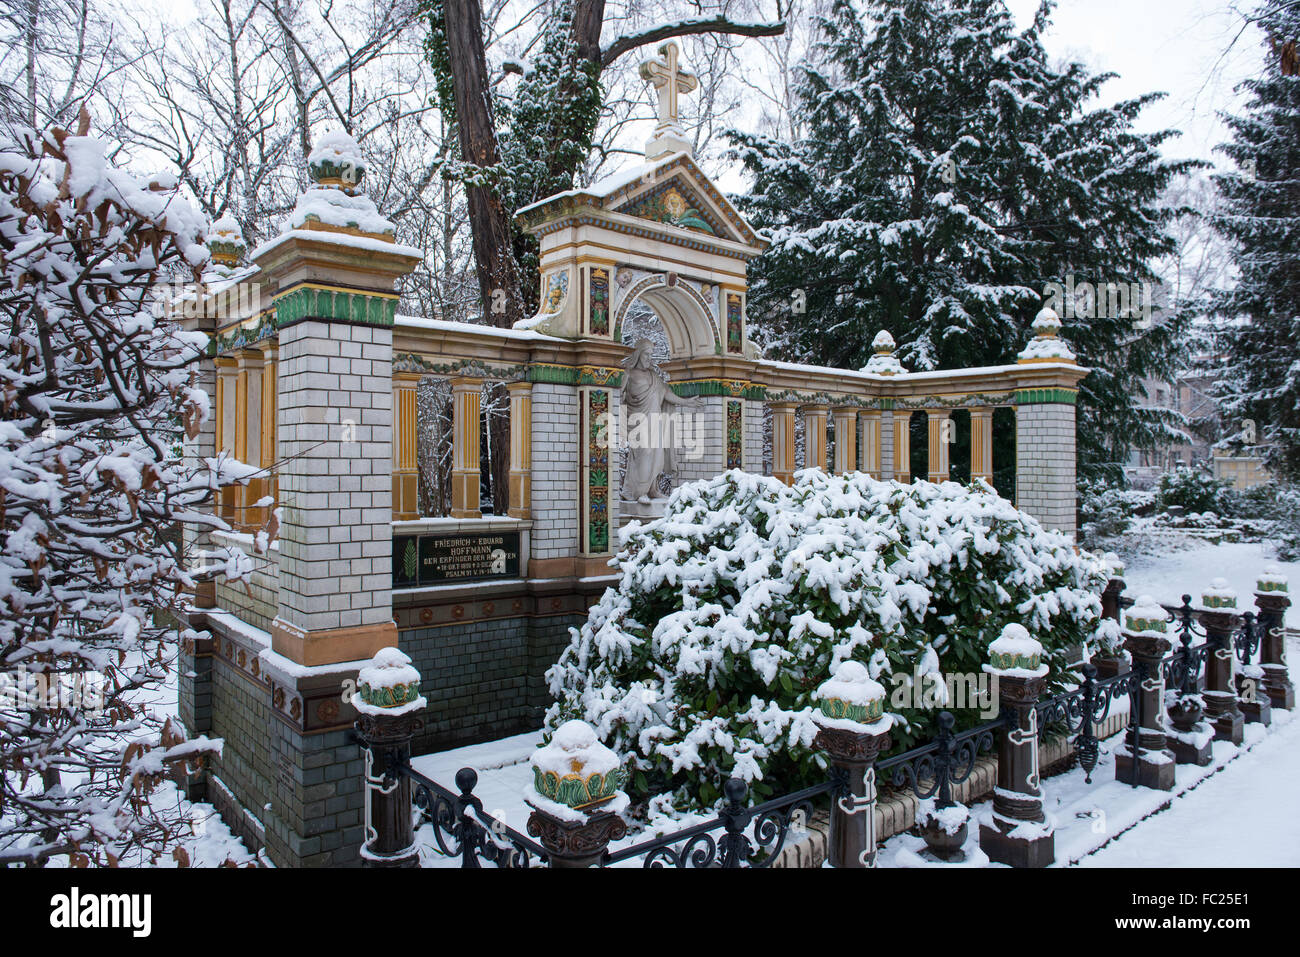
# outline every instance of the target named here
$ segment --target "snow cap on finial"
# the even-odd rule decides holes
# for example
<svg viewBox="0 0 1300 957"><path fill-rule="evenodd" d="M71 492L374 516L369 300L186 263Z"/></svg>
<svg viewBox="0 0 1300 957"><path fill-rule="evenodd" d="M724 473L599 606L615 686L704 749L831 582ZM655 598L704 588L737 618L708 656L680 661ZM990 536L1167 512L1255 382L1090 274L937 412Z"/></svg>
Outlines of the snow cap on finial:
<svg viewBox="0 0 1300 957"><path fill-rule="evenodd" d="M344 131L323 133L307 158L308 174L313 183L300 196L295 207L282 228L289 230L302 229L343 233L391 241L395 238L395 225L380 214L373 200L363 193L360 185L365 174L365 164L360 148L355 139Z"/></svg>
<svg viewBox="0 0 1300 957"><path fill-rule="evenodd" d="M247 244L243 237L238 224L228 213L212 223L208 231L206 243L211 255L211 260L214 265L230 268L240 265L247 249Z"/></svg>
<svg viewBox="0 0 1300 957"><path fill-rule="evenodd" d="M888 331L881 329L873 339L872 346L874 354L861 371L865 373L880 375L896 375L905 373L906 371L894 354L896 346L895 341Z"/></svg>
<svg viewBox="0 0 1300 957"><path fill-rule="evenodd" d="M365 172L365 162L359 145L353 137L344 131L331 131L323 134L317 141L307 158L308 177L315 183L353 193L359 192Z"/></svg>
<svg viewBox="0 0 1300 957"><path fill-rule="evenodd" d="M1035 337L1017 357L1018 363L1050 362L1075 362L1076 356L1065 341L1059 338L1062 323L1057 313L1048 305L1044 305L1033 321L1032 326Z"/></svg>

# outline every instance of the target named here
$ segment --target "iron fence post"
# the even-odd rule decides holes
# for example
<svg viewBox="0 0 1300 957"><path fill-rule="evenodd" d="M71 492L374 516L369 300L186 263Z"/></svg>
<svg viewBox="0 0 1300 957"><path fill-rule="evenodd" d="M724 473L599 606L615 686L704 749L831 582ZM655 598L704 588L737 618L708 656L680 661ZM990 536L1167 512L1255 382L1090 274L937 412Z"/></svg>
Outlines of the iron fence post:
<svg viewBox="0 0 1300 957"><path fill-rule="evenodd" d="M361 855L363 866L378 867L417 867L419 855L415 846L410 779L399 771L409 763L411 739L422 723L415 714L394 716L360 713L355 727L364 752L365 824Z"/></svg>
<svg viewBox="0 0 1300 957"><path fill-rule="evenodd" d="M813 746L826 753L831 762L834 774L842 785L832 796L830 831L828 845L828 860L833 868L867 868L875 866L877 856L875 814L877 795L875 761L879 754L891 746L890 731L874 734L863 734L836 728L820 727Z"/></svg>
<svg viewBox="0 0 1300 957"><path fill-rule="evenodd" d="M1005 723L998 745L998 777L991 812L985 812L980 821L980 847L991 861L1017 867L1045 867L1054 861L1054 823L1044 814L1039 762L1039 732L1036 706L1046 683L1047 667L1040 664L1042 647L1019 625L1009 625L998 640L990 645L991 664L983 667L996 677L1002 717ZM1009 639L1009 650L1001 650L1000 645ZM1037 648L1032 654L1024 649Z"/></svg>
<svg viewBox="0 0 1300 957"><path fill-rule="evenodd" d="M1163 658L1172 646L1166 637L1150 633L1126 632L1124 647L1133 658L1135 675L1133 693L1133 733L1128 743L1116 753L1116 781L1161 790L1171 790L1175 781L1175 756L1167 748L1165 729L1164 677Z"/></svg>
<svg viewBox="0 0 1300 957"><path fill-rule="evenodd" d="M1285 648L1285 611L1292 604L1285 591L1268 591L1256 590L1255 603L1258 610L1258 625L1261 635L1260 661L1264 672L1264 690L1274 708L1291 711L1295 706L1295 689L1289 678Z"/></svg>
<svg viewBox="0 0 1300 957"><path fill-rule="evenodd" d="M1243 719L1238 707L1236 691L1233 686L1233 667L1235 656L1232 646L1232 632L1238 620L1235 610L1222 608L1201 608L1198 613L1199 621L1206 634L1207 653L1206 664L1206 687L1204 692L1207 718L1215 730L1215 740L1225 740L1239 746L1244 740Z"/></svg>
<svg viewBox="0 0 1300 957"><path fill-rule="evenodd" d="M1255 665L1252 659L1258 650L1262 655L1263 631L1252 611L1246 610L1242 616L1242 626L1238 634L1237 647L1240 657L1241 668L1235 675L1239 709L1245 723L1259 723L1266 727L1271 725L1271 702L1263 687L1264 672L1261 666Z"/></svg>

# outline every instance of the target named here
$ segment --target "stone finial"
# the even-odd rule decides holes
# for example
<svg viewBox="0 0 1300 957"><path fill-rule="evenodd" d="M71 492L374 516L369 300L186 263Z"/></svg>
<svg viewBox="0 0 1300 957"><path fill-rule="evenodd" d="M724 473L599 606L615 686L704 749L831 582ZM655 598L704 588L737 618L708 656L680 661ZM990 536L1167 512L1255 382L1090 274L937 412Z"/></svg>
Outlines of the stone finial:
<svg viewBox="0 0 1300 957"><path fill-rule="evenodd" d="M344 131L328 131L320 137L307 158L307 169L309 177L316 184L340 189L350 193L360 192L366 166L359 145L355 139Z"/></svg>
<svg viewBox="0 0 1300 957"><path fill-rule="evenodd" d="M1276 565L1269 565L1257 579L1257 594L1273 594L1285 596L1288 594L1288 579L1282 572L1280 567Z"/></svg>
<svg viewBox="0 0 1300 957"><path fill-rule="evenodd" d="M1072 363L1076 362L1076 356L1065 341L1058 337L1063 324L1056 312L1049 306L1044 306L1034 319L1032 326L1035 337L1018 356L1017 363L1063 362Z"/></svg>
<svg viewBox="0 0 1300 957"><path fill-rule="evenodd" d="M1047 666L1042 663L1043 647L1039 641L1031 636L1025 627L1017 623L1010 623L1004 627L999 637L988 646L989 664L984 668L992 673L1026 677L1040 677L1048 672Z"/></svg>
<svg viewBox="0 0 1300 957"><path fill-rule="evenodd" d="M395 647L386 647L379 650L368 665L360 670L357 677L358 691L352 696L352 703L359 713L373 716L384 715L394 716L422 710L428 703L420 693L421 674L411 663L411 658Z"/></svg>
<svg viewBox="0 0 1300 957"><path fill-rule="evenodd" d="M362 186L365 170L365 162L356 140L346 133L340 131L323 134L307 158L307 171L312 183L300 196L294 209L284 224L284 228L328 231L393 241L395 234L395 225L380 214L373 200L364 193Z"/></svg>
<svg viewBox="0 0 1300 957"><path fill-rule="evenodd" d="M590 809L609 803L617 796L625 778L621 760L615 752L601 743L594 729L583 720L570 720L556 730L548 744L533 753L530 760L534 776L534 791L548 802L578 811Z"/></svg>
<svg viewBox="0 0 1300 957"><path fill-rule="evenodd" d="M884 719L885 688L871 678L867 669L862 663L854 660L847 660L840 663L833 676L818 687L813 694L822 715L834 721L848 721L866 725L872 725Z"/></svg>
<svg viewBox="0 0 1300 957"><path fill-rule="evenodd" d="M1237 606L1237 593L1231 588L1226 580L1222 578L1215 578L1205 590L1202 595L1202 608L1216 610L1235 610Z"/></svg>
<svg viewBox="0 0 1300 957"><path fill-rule="evenodd" d="M1142 635L1163 637L1167 633L1168 623L1168 615L1164 608L1148 595L1141 595L1125 613L1125 632L1130 635Z"/></svg>
<svg viewBox="0 0 1300 957"><path fill-rule="evenodd" d="M895 341L888 331L882 330L877 333L872 343L872 347L874 354L861 371L865 373L880 375L896 375L905 373L906 371L894 354L896 347Z"/></svg>
<svg viewBox="0 0 1300 957"><path fill-rule="evenodd" d="M1115 552L1111 551L1105 553L1102 557L1102 561L1108 570L1110 579L1122 579L1125 571L1125 566L1123 562Z"/></svg>
<svg viewBox="0 0 1300 957"><path fill-rule="evenodd" d="M228 270L238 267L242 261L247 250L247 244L243 237L238 224L228 213L212 223L208 231L206 243L211 255L211 260L214 267Z"/></svg>

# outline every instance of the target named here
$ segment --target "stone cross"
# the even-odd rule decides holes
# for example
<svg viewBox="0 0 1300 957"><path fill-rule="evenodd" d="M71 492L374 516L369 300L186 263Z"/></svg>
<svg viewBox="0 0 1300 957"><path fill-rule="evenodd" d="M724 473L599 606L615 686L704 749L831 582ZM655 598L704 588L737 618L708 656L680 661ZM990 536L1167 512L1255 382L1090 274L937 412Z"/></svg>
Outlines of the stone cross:
<svg viewBox="0 0 1300 957"><path fill-rule="evenodd" d="M679 47L674 43L668 43L659 48L659 56L641 62L640 71L641 78L653 84L659 97L659 122L657 130L679 128L678 96L682 93L689 93L697 88L698 82L694 75L679 68Z"/></svg>

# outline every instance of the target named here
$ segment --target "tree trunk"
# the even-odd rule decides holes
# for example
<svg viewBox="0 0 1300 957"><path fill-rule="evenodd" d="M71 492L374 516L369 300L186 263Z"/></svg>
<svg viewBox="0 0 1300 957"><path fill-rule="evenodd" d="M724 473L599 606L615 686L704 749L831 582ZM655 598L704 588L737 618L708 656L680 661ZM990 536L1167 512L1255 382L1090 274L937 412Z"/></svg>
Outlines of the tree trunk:
<svg viewBox="0 0 1300 957"><path fill-rule="evenodd" d="M491 97L481 30L482 14L479 0L456 0L444 4L446 34L452 75L462 160L485 171L499 170L500 159L491 105ZM466 184L467 207L471 225L475 263L486 321L500 327L509 327L524 317L518 271L513 253L509 217L500 197L490 186Z"/></svg>

